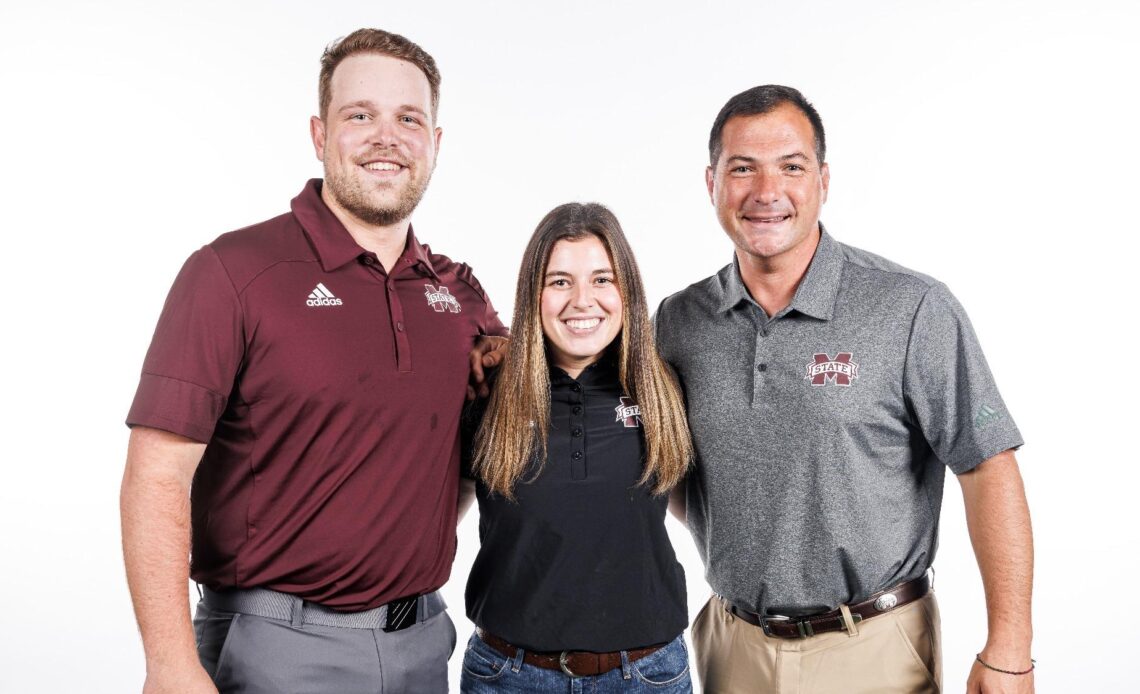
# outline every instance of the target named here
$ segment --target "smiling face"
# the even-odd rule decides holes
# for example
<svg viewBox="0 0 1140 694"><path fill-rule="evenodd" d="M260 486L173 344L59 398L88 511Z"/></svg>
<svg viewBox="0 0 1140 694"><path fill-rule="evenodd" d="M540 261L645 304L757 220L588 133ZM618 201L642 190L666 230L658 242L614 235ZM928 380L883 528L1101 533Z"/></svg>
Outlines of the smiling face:
<svg viewBox="0 0 1140 694"><path fill-rule="evenodd" d="M622 328L623 305L609 254L599 238L592 234L580 240L560 240L554 246L547 264L540 304L542 326L553 364L576 378L584 368L597 361Z"/></svg>
<svg viewBox="0 0 1140 694"><path fill-rule="evenodd" d="M362 53L345 58L336 68L331 79L331 98L324 118L312 117L311 132L318 159L324 163L325 176L324 199L334 211L344 212L369 226L389 226L406 220L422 198L434 169L441 131L433 126L431 115L431 89L425 74L412 63L382 54Z"/></svg>
<svg viewBox="0 0 1140 694"><path fill-rule="evenodd" d="M782 104L766 114L733 117L724 125L720 158L714 167L706 170L706 182L721 225L733 241L741 261L748 259L767 261L800 247L806 241L813 241L818 225L820 209L827 197L829 178L828 166L817 161L812 124L799 109L790 104Z"/></svg>

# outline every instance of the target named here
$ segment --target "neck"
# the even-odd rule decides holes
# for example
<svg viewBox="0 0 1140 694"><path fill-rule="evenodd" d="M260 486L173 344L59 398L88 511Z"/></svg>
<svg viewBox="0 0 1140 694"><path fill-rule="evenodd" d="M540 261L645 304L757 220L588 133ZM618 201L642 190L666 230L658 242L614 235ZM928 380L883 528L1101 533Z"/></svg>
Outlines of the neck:
<svg viewBox="0 0 1140 694"><path fill-rule="evenodd" d="M821 236L817 229L812 236L783 253L769 257L760 257L743 252L738 249L736 253L742 281L752 297L764 310L769 317L774 316L790 304L800 283L805 275L813 257Z"/></svg>
<svg viewBox="0 0 1140 694"><path fill-rule="evenodd" d="M404 219L390 225L375 225L367 223L341 206L326 186L322 186L321 196L326 205L343 225L357 244L367 251L375 254L386 271L390 272L405 249L410 219Z"/></svg>

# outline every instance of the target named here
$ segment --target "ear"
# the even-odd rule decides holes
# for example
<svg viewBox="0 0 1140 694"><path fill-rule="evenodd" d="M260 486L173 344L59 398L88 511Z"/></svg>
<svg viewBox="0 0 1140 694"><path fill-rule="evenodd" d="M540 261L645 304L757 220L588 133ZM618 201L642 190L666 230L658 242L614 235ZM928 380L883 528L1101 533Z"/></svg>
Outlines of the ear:
<svg viewBox="0 0 1140 694"><path fill-rule="evenodd" d="M829 187L830 173L828 163L823 163L820 168L822 192L821 200L821 204L827 201Z"/></svg>
<svg viewBox="0 0 1140 694"><path fill-rule="evenodd" d="M705 174L706 184L710 200L715 206L714 191L714 172L715 174L714 167L710 166L706 167Z"/></svg>
<svg viewBox="0 0 1140 694"><path fill-rule="evenodd" d="M323 162L326 136L324 122L317 116L312 116L310 120L310 131L313 144L317 159Z"/></svg>
<svg viewBox="0 0 1140 694"><path fill-rule="evenodd" d="M435 147L437 155L438 155L440 145L442 136L442 128L436 126L435 131Z"/></svg>

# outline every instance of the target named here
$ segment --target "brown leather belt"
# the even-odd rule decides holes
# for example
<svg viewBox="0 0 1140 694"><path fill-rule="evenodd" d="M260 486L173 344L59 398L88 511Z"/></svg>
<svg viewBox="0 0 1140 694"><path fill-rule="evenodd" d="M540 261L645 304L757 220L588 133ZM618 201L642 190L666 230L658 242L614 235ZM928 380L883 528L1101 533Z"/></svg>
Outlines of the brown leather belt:
<svg viewBox="0 0 1140 694"><path fill-rule="evenodd" d="M524 650L523 662L541 668L551 670L559 670L570 676L591 676L605 673L622 665L620 652L599 653L583 651L537 652ZM515 657L519 648L496 636L478 628L476 632L481 640L507 658ZM631 663L652 654L667 644L659 644L626 651L628 659Z"/></svg>
<svg viewBox="0 0 1140 694"><path fill-rule="evenodd" d="M760 627L766 635L784 638L805 638L824 632L843 631L847 628L840 610L796 618L763 616L741 609L725 600L726 608L730 613L751 624ZM874 594L864 601L849 606L853 622L857 623L885 613L922 598L928 593L931 587L928 575L920 577Z"/></svg>

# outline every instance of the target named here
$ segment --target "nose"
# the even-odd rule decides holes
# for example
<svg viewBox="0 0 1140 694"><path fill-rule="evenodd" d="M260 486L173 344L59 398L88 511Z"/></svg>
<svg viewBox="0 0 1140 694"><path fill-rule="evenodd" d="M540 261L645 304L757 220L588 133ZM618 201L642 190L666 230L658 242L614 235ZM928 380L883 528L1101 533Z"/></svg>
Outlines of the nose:
<svg viewBox="0 0 1140 694"><path fill-rule="evenodd" d="M751 196L754 202L764 205L770 205L780 200L781 194L780 181L778 176L767 172L761 171L754 178L752 184Z"/></svg>
<svg viewBox="0 0 1140 694"><path fill-rule="evenodd" d="M593 293L593 288L590 282L577 284L573 291L572 302L575 308L587 308L593 306L594 302Z"/></svg>
<svg viewBox="0 0 1140 694"><path fill-rule="evenodd" d="M371 130L369 139L370 143L376 146L387 148L396 147L399 143L397 125L384 119L378 119Z"/></svg>

